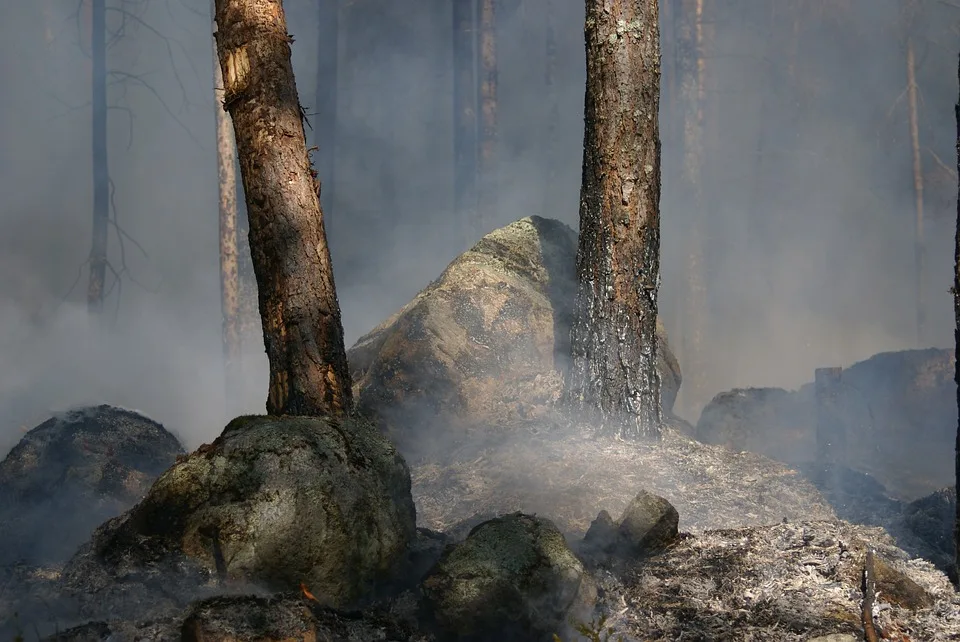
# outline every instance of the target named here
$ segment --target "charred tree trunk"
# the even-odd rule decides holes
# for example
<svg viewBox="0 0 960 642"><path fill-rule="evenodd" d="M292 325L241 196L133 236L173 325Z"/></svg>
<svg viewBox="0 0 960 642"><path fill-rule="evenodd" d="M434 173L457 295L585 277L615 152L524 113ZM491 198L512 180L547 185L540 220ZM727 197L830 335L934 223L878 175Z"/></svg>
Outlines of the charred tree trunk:
<svg viewBox="0 0 960 642"><path fill-rule="evenodd" d="M89 258L89 279L87 293L88 312L93 315L100 315L103 310L107 264L107 249L109 218L109 180L107 133L106 63L106 13L105 0L92 0L91 10L92 94L92 156L93 178L93 222L91 252Z"/></svg>
<svg viewBox="0 0 960 642"><path fill-rule="evenodd" d="M925 301L924 290L925 254L924 231L924 188L919 137L917 93L913 39L908 36L906 57L907 71L907 90L911 147L913 164L913 179L915 194L915 284L916 327L918 347L923 347L925 332Z"/></svg>
<svg viewBox="0 0 960 642"><path fill-rule="evenodd" d="M659 256L660 148L658 118L660 86L660 54L657 0L587 0L585 35L587 69L583 166L580 206L580 230L577 266L579 284L571 338L572 366L567 385L567 399L574 409L584 411L599 423L599 429L625 439L659 438L661 430L660 380L656 357L658 350L656 332Z"/></svg>
<svg viewBox="0 0 960 642"><path fill-rule="evenodd" d="M476 106L477 102L476 63L475 49L476 39L474 0L453 0L453 75L454 89L453 93L454 127L454 190L455 210L468 246L472 246L480 238L475 235L478 202L477 149L477 119Z"/></svg>
<svg viewBox="0 0 960 642"><path fill-rule="evenodd" d="M340 313L322 215L305 143L301 109L291 63L290 42L281 0L216 0L217 45L224 80L225 106L233 120L250 227L250 246L259 292L259 304L270 373L267 412L273 415L344 415L351 406L351 392Z"/></svg>
<svg viewBox="0 0 960 642"><path fill-rule="evenodd" d="M958 186L958 201L955 237L955 271L952 292L954 301L955 321L955 356L960 354L960 186ZM960 501L957 501L954 531L955 551L953 583L960 585ZM958 426L955 448L955 488L960 490L960 422ZM958 176L960 176L960 100L958 100L955 110L957 130L956 147ZM960 409L960 361L955 361L955 382L957 386L957 397L958 409ZM958 79L960 79L960 57L958 57Z"/></svg>
<svg viewBox="0 0 960 642"><path fill-rule="evenodd" d="M237 214L237 191L235 161L235 146L232 123L223 106L224 91L222 74L215 39L213 43L214 82L219 204L219 241L222 329L222 342L225 377L225 399L228 410L234 407L233 400L241 394L242 341L241 336ZM215 13L215 7L211 1L211 11Z"/></svg>
<svg viewBox="0 0 960 642"><path fill-rule="evenodd" d="M319 0L319 28L318 65L316 81L316 112L314 128L316 132L317 158L316 169L324 187L321 201L329 208L333 206L333 197L335 162L338 82L338 42L339 20L339 0Z"/></svg>
<svg viewBox="0 0 960 642"><path fill-rule="evenodd" d="M480 82L479 90L481 122L480 133L479 173L480 183L477 223L479 236L488 233L498 221L498 175L497 152L498 133L497 114L497 56L496 41L497 37L496 0L478 0L479 22Z"/></svg>

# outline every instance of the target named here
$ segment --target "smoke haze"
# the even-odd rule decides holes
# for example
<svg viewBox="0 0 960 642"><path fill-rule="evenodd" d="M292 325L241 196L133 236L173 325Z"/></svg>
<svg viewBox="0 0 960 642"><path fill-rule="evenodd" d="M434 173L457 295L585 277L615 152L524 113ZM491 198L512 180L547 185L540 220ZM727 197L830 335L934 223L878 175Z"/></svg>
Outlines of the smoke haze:
<svg viewBox="0 0 960 642"><path fill-rule="evenodd" d="M952 344L951 286L955 203L954 106L957 96L956 47L960 10L943 3L925 2L910 26L894 0L770 3L759 0L708 0L713 35L706 52L703 211L678 189L681 150L676 107L665 98L674 68L673 25L663 25L663 164L661 312L681 362L689 232L696 223L705 242L703 277L708 295L703 330L703 393L683 398L679 410L692 423L712 395L739 385L798 387L820 366L846 366L880 351ZM188 449L216 437L231 415L264 411L267 370L261 344L247 348L249 390L238 407L225 409L221 363L216 160L209 7L204 3L111 0L108 5L131 12L123 36L108 50L110 118L110 169L127 264L115 318L116 289L107 302L112 329L100 328L87 317L84 298L91 223L89 35L74 3L43 1L7 5L0 27L0 233L0 453L54 411L79 404L110 403L140 410L179 434ZM323 200L348 346L428 285L468 244L453 211L451 3L353 1L340 4L336 175ZM548 114L544 0L503 0L499 6L500 210L496 227L534 213L577 225L582 147L584 68L582 2L555 0L559 115L554 152L558 179L546 189L543 184ZM905 39L909 32L915 44L926 215L925 334L918 340L915 322L914 193L906 88ZM285 2L301 102L309 113L317 101L317 11L314 2ZM110 261L121 270L120 246L111 230ZM121 25L117 10L109 15L111 30Z"/></svg>

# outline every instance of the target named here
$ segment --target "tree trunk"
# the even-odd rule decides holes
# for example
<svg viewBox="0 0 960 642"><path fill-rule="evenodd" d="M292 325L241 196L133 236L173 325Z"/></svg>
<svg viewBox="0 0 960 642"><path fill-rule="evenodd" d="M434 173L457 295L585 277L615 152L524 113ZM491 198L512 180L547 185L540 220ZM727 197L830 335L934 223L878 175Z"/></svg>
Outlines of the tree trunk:
<svg viewBox="0 0 960 642"><path fill-rule="evenodd" d="M496 8L496 0L478 0L479 8L480 88L479 86L481 124L480 129L479 177L480 181L477 232L481 236L491 231L498 223L498 175L497 152L498 133L497 116L497 64L496 41L497 33Z"/></svg>
<svg viewBox="0 0 960 642"><path fill-rule="evenodd" d="M218 54L225 83L225 105L233 120L250 227L250 246L259 292L259 305L270 372L267 412L273 415L344 415L351 407L351 392L340 313L322 215L305 143L301 109L291 63L290 42L281 0L216 0Z"/></svg>
<svg viewBox="0 0 960 642"><path fill-rule="evenodd" d="M319 0L319 28L318 65L316 81L316 110L314 128L316 133L317 157L316 167L319 178L324 186L321 202L328 208L333 207L333 196L335 163L338 81L338 41L339 19L339 0Z"/></svg>
<svg viewBox="0 0 960 642"><path fill-rule="evenodd" d="M703 271L703 246L704 204L702 182L703 149L704 81L705 62L702 49L703 0L682 0L676 20L677 72L680 83L680 109L682 124L682 165L680 173L680 192L688 209L687 265L681 339L681 347L686 366L684 404L688 409L699 403L704 395L702 348L704 326L706 322L707 307Z"/></svg>
<svg viewBox="0 0 960 642"><path fill-rule="evenodd" d="M218 58L216 41L212 40L213 54L215 109L217 140L217 154L219 209L219 247L222 321L222 340L225 380L225 400L228 411L234 407L234 402L242 393L241 389L242 345L240 315L240 293L238 251L237 208L237 191L235 161L235 146L232 123L223 106L224 93L222 73ZM215 7L211 1L211 10L215 13Z"/></svg>
<svg viewBox="0 0 960 642"><path fill-rule="evenodd" d="M599 430L624 438L660 437L661 412L656 330L659 257L660 148L658 118L660 83L660 55L657 0L587 0L585 33L587 69L583 166L580 206L580 231L577 266L579 284L571 340L572 364L567 391L567 402L599 424Z"/></svg>
<svg viewBox="0 0 960 642"><path fill-rule="evenodd" d="M912 38L908 37L906 58L907 68L907 90L909 109L909 121L913 166L913 179L915 194L915 293L917 345L922 348L925 338L925 308L924 285L925 260L924 225L924 190L921 153L919 139L917 92L914 49Z"/></svg>
<svg viewBox="0 0 960 642"><path fill-rule="evenodd" d="M955 321L955 357L960 354L960 187L958 187L958 203L955 236L955 267L954 282L952 292L954 301ZM954 583L960 585L960 499L956 503L956 511L954 531L955 548L956 552L954 562L955 571L954 576ZM958 426L955 448L955 487L960 493L960 422ZM955 110L957 130L956 147L958 176L960 176L960 100L958 100ZM958 409L960 409L960 363L955 359L955 382L957 386L957 399ZM958 79L960 79L960 57L958 57Z"/></svg>
<svg viewBox="0 0 960 642"><path fill-rule="evenodd" d="M557 42L555 8L553 0L546 0L545 16L545 48L546 60L544 81L547 110L544 126L544 140L542 156L542 189L541 212L545 218L553 215L553 196L556 191L554 185L557 179L557 149L556 142L559 119L559 102L557 92Z"/></svg>
<svg viewBox="0 0 960 642"><path fill-rule="evenodd" d="M88 312L93 315L100 315L103 310L107 264L107 250L109 215L109 180L107 137L106 60L106 15L105 0L92 0L91 10L92 94L92 156L93 178L93 225L91 250L89 258L89 280L87 292Z"/></svg>
<svg viewBox="0 0 960 642"><path fill-rule="evenodd" d="M480 239L476 236L478 199L477 154L477 115L476 111L477 97L475 44L476 38L475 22L476 14L473 0L453 0L453 45L454 119L454 190L455 210L468 247Z"/></svg>

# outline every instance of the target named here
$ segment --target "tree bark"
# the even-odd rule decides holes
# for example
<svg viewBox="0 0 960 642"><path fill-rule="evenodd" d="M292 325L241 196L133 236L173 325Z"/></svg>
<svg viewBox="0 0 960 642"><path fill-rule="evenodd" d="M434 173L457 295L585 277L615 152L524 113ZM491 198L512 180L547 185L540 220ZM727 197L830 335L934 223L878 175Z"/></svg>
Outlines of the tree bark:
<svg viewBox="0 0 960 642"><path fill-rule="evenodd" d="M494 228L498 220L498 172L497 153L498 133L497 110L497 52L496 43L497 37L496 0L478 0L479 9L480 84L479 89L481 118L479 151L479 172L480 184L477 223L478 237L486 234Z"/></svg>
<svg viewBox="0 0 960 642"><path fill-rule="evenodd" d="M93 223L91 251L89 257L89 279L87 293L88 313L97 316L102 314L105 292L105 281L107 266L107 249L109 218L109 180L107 133L106 60L106 15L105 0L92 0L91 10L92 96L92 157L93 179Z"/></svg>
<svg viewBox="0 0 960 642"><path fill-rule="evenodd" d="M625 439L659 438L661 430L660 380L657 365L656 317L659 280L659 256L660 148L658 118L660 86L660 53L657 0L587 0L585 33L587 69L583 166L580 206L580 232L577 265L579 283L574 324L571 334L572 367L567 385L567 401L598 424L599 429Z"/></svg>
<svg viewBox="0 0 960 642"><path fill-rule="evenodd" d="M453 0L453 43L454 177L454 199L457 218L463 230L467 247L471 246L480 238L476 236L478 199L477 128L477 86L475 46L476 42L476 31L475 27L476 13L473 0Z"/></svg>
<svg viewBox="0 0 960 642"><path fill-rule="evenodd" d="M960 186L958 186L958 202L955 235L955 271L952 291L954 303L955 321L955 357L960 354ZM960 501L957 500L954 530L955 553L954 566L954 583L960 585ZM960 490L960 421L958 425L955 447L955 488ZM955 114L957 130L956 144L957 162L957 175L960 176L960 98L955 107ZM960 410L960 362L955 360L955 382L957 386L957 398L958 410ZM960 57L958 57L958 79L960 79Z"/></svg>
<svg viewBox="0 0 960 642"><path fill-rule="evenodd" d="M222 73L218 57L216 41L212 40L213 53L215 112L217 139L217 154L219 209L219 248L222 322L222 341L225 381L225 399L228 410L234 407L234 401L241 393L242 344L240 314L240 292L238 250L237 207L237 191L235 161L235 146L232 123L223 106L224 94ZM215 6L211 0L211 11L215 13Z"/></svg>
<svg viewBox="0 0 960 642"><path fill-rule="evenodd" d="M322 215L304 139L303 115L296 89L284 12L280 0L216 0L217 44L225 88L225 106L233 119L250 229L250 246L259 292L259 305L270 374L267 413L274 415L344 415L351 407L351 392L340 313Z"/></svg>
<svg viewBox="0 0 960 642"><path fill-rule="evenodd" d="M333 206L333 196L335 161L338 83L338 42L339 20L339 0L319 0L319 22L318 65L316 81L316 111L314 128L316 132L317 158L316 168L319 178L325 186L320 200L329 208Z"/></svg>
<svg viewBox="0 0 960 642"><path fill-rule="evenodd" d="M913 179L915 194L915 293L917 345L922 348L925 337L925 303L924 288L925 256L924 227L924 187L919 137L917 91L913 39L908 36L906 57L907 71L907 94L908 98L910 135L913 166Z"/></svg>

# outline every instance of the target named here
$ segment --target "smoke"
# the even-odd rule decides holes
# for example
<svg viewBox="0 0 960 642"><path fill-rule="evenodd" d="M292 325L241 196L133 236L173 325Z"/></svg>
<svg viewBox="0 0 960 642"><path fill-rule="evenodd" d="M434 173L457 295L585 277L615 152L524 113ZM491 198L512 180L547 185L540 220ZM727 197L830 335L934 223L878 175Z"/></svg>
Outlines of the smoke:
<svg viewBox="0 0 960 642"><path fill-rule="evenodd" d="M115 290L107 304L110 329L89 320L83 306L91 225L89 73L84 18L70 15L76 8L47 0L10 8L0 26L3 59L25 61L0 68L3 96L0 106L0 324L0 453L53 411L80 404L111 403L139 409L181 435L188 449L215 437L232 414L263 411L267 368L261 345L246 346L249 384L238 407L225 408L221 361L212 62L208 11L188 3L124 2L138 16L108 53L108 66L138 78L111 77L110 166L128 266L114 323ZM880 351L916 347L912 160L907 120L905 51L898 2L862 0L800 8L795 54L788 45L796 21L759 0L709 1L715 38L707 53L703 212L677 188L680 153L675 107L665 102L661 113L664 171L661 312L683 368L682 328L690 226L701 225L707 298L702 359L703 394L682 399L681 415L695 422L701 406L719 391L746 385L799 386L817 366L846 365ZM324 205L348 345L403 305L468 245L452 208L452 39L449 1L341 4L336 173ZM576 226L580 177L584 72L583 4L552 2L557 27L559 120L555 145L556 181L543 186L548 114L543 0L506 0L499 5L500 210L496 227L535 213ZM921 345L951 345L952 177L938 162L952 168L956 87L954 40L941 25L956 23L955 8L929 2L912 28L917 48L921 140L927 185L925 304L928 323ZM316 3L291 0L285 3L301 100L309 115L316 102ZM664 87L671 81L673 28L663 25ZM111 234L110 261L120 270L118 236ZM64 300L80 268L81 280Z"/></svg>

